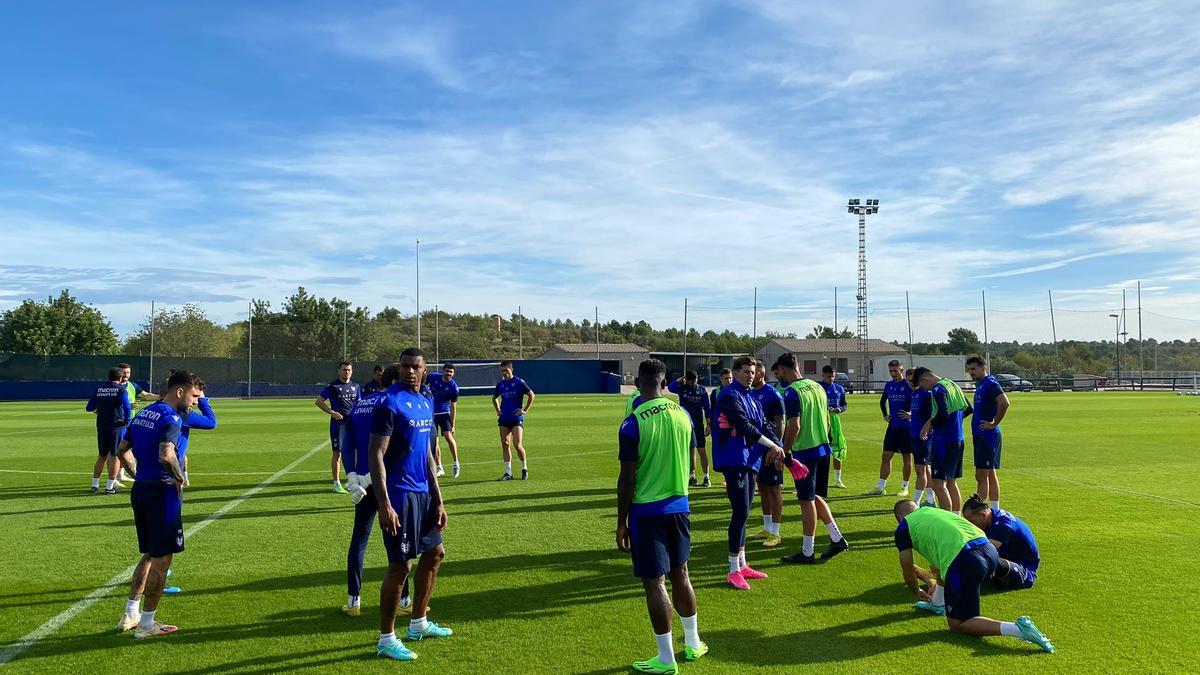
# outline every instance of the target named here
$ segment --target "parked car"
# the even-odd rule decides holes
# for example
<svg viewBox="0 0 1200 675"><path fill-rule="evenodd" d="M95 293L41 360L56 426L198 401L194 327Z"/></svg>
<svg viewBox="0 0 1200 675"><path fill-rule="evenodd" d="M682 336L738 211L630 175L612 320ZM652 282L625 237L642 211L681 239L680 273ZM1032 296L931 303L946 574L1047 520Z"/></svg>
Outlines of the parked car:
<svg viewBox="0 0 1200 675"><path fill-rule="evenodd" d="M854 387L851 380L847 374L842 372L836 372L834 378L835 383L842 385L848 395L854 392Z"/></svg>
<svg viewBox="0 0 1200 675"><path fill-rule="evenodd" d="M1012 374L998 374L994 376L1005 392L1014 391L1028 392L1032 391L1034 387L1033 383L1029 381Z"/></svg>

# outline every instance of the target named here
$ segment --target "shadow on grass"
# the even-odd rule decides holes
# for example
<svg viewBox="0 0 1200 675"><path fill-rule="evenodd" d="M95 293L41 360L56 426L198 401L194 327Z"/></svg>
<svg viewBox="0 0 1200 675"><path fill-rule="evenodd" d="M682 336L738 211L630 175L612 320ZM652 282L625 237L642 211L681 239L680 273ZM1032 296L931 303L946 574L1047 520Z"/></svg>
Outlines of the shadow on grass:
<svg viewBox="0 0 1200 675"><path fill-rule="evenodd" d="M222 515L222 521L258 518L267 518L285 516L308 515L338 512L347 510L343 505L338 506L267 510L233 510ZM90 522L43 526L38 529L49 530L67 530L96 527L110 527L133 528L134 524L132 517L111 522ZM208 514L189 516L187 509L187 503L185 500L184 509L184 529L204 519ZM131 508L126 504L126 510Z"/></svg>

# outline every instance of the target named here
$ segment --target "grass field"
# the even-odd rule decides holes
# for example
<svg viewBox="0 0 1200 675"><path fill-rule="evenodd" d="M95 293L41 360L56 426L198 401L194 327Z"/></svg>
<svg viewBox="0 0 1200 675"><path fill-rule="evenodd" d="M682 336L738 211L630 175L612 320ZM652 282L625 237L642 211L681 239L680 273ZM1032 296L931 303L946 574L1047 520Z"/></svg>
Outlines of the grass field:
<svg viewBox="0 0 1200 675"><path fill-rule="evenodd" d="M351 620L337 610L345 598L345 558L352 513L347 497L329 493L326 419L307 401L215 401L220 428L192 434L192 486L185 495L185 527L221 513L189 538L173 569L183 594L163 599L158 615L182 628L177 635L142 642L113 631L128 585L118 578L137 558L128 495L89 495L87 475L95 456L93 421L81 402L2 404L0 423L0 646L15 643L89 596L100 598L33 644L0 672L274 672L303 669L354 672L620 673L655 650L639 584L613 542L615 514L615 434L624 401L612 396L543 396L526 422L532 480L496 484L501 469L494 420L484 398L466 399L460 409L463 477L443 482L450 519L445 535L447 552L429 617L457 631L451 640L413 645L421 659L404 665L375 658L378 586L386 557L377 536L368 554L363 617ZM799 507L788 501L780 550L747 547L751 565L772 575L743 594L725 587L724 535L729 506L720 487L693 491L692 577L698 594L701 633L712 652L684 672L792 672L807 665L834 672L1180 672L1200 670L1200 497L1200 399L1166 394L1016 394L1004 430L1003 505L1029 522L1040 543L1044 562L1035 589L983 598L984 613L1006 621L1029 613L1059 650L1051 656L1015 639L952 637L942 619L916 613L900 580L892 539L891 497L861 497L875 482L883 427L875 396L852 397L845 421L850 447L844 494L837 490L831 506L853 549L824 565L784 567L777 558L799 547ZM899 459L889 491L898 489Z"/></svg>

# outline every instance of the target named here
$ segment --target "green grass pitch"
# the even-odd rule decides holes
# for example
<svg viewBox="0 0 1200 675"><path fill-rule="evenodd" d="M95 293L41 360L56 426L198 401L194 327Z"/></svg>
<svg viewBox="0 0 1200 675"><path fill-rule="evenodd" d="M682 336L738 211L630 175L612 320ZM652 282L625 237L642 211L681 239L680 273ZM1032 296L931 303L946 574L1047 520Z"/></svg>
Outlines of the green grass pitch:
<svg viewBox="0 0 1200 675"><path fill-rule="evenodd" d="M501 469L494 420L485 398L464 399L459 422L464 470L460 480L443 479L448 511L447 552L429 617L456 630L453 639L412 645L421 659L403 665L374 656L383 549L377 534L368 553L362 618L344 617L345 561L352 511L347 497L329 493L327 446L326 419L309 401L215 401L219 430L194 433L190 453L192 486L185 494L185 526L193 526L302 457L302 462L189 538L173 569L184 593L163 599L159 616L181 627L177 635L142 642L113 631L128 585L104 586L137 559L128 495L89 495L87 474L95 457L93 421L81 402L0 404L0 646L15 643L93 592L103 597L34 644L0 672L81 672L263 673L305 669L343 672L620 673L655 650L641 592L628 562L614 547L616 434L624 399L612 396L543 396L526 422L532 480L495 483ZM701 635L712 648L709 657L681 669L687 673L790 672L813 666L824 672L1186 672L1200 667L1200 497L1200 398L1157 394L1016 394L1004 430L1003 505L1029 522L1042 546L1043 566L1034 590L984 596L983 613L1006 621L1029 613L1059 650L1051 656L1015 639L952 637L941 619L916 613L901 582L892 541L891 499L860 496L875 483L883 427L875 396L852 396L845 420L850 447L844 491L833 491L832 508L853 549L829 563L811 567L784 567L777 559L800 544L799 508L790 497L783 526L784 546L773 551L749 544L750 563L771 576L743 594L725 587L724 531L729 509L721 487L693 491L692 577L699 597ZM899 458L888 490L899 488Z"/></svg>

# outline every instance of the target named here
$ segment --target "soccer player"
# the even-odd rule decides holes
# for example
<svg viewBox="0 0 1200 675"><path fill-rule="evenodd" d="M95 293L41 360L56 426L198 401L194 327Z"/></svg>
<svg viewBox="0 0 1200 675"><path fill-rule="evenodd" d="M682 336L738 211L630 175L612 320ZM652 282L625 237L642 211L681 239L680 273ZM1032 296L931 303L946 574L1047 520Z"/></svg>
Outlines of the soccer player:
<svg viewBox="0 0 1200 675"><path fill-rule="evenodd" d="M842 427L840 415L846 410L845 388L835 382L836 371L831 365L825 365L822 370L822 378L821 385L825 390L828 400L830 416L830 441L833 472L833 487L844 489L848 487L841 481L842 464L846 457L847 445Z"/></svg>
<svg viewBox="0 0 1200 675"><path fill-rule="evenodd" d="M1009 399L998 381L988 373L988 365L983 357L976 355L966 359L966 371L976 384L973 399L974 412L971 418L971 425L978 494L994 509L999 509L1000 492L998 474L1000 468L1002 441L1000 425L1010 406Z"/></svg>
<svg viewBox="0 0 1200 675"><path fill-rule="evenodd" d="M509 481L513 479L511 465L512 451L510 446L514 446L522 464L522 480L527 480L528 476L526 451L523 446L523 418L535 401L535 393L523 379L515 376L512 363L506 360L500 363L501 379L496 386L493 394L492 401L497 417L505 471L498 481Z"/></svg>
<svg viewBox="0 0 1200 675"><path fill-rule="evenodd" d="M690 465L689 486L709 487L711 484L709 476L709 460L706 447L707 425L712 413L709 404L708 394L703 386L698 383L697 374L689 369L680 379L671 382L667 387L668 391L679 396L679 404L690 417L693 425L693 432L696 437L695 447L691 454ZM698 483L696 471L696 454L699 455L703 481Z"/></svg>
<svg viewBox="0 0 1200 675"><path fill-rule="evenodd" d="M177 452L183 471L184 479L182 484L185 488L190 486L187 454L190 438L190 431L194 429L201 430L214 430L217 426L217 419L209 401L204 392L205 384L203 380L197 378L195 385L198 395L196 403L196 410L190 411L183 421L180 440Z"/></svg>
<svg viewBox="0 0 1200 675"><path fill-rule="evenodd" d="M984 531L988 539L997 550L999 558L997 568L992 580L994 587L1000 590L1017 590L1031 588L1036 582L1037 571L1040 564L1040 556L1037 544L1031 529L1017 516L995 507L990 507L984 498L977 494L971 496L964 505L963 516L974 525Z"/></svg>
<svg viewBox="0 0 1200 675"><path fill-rule="evenodd" d="M690 581L687 565L691 551L688 487L684 477L690 466L691 449L696 445L696 420L679 405L665 397L662 388L666 370L665 363L656 359L646 359L639 364L638 376L643 403L622 423L619 433L620 472L617 491L618 495L616 542L618 549L631 554L635 576L642 579L648 610L658 649L657 657L634 663L632 667L639 672L672 674L677 672L672 637L672 603L667 593L664 577L670 577L674 606L683 624L686 660L695 660L707 653L708 647L700 640L697 625L697 603Z"/></svg>
<svg viewBox="0 0 1200 675"><path fill-rule="evenodd" d="M933 486L939 507L957 513L961 512L961 494L956 480L962 476L963 436L962 424L964 416L970 414L971 407L958 384L947 378L943 378L926 367L917 367L914 372L913 377L920 387L930 393L931 414L920 435L921 439L932 439L931 474Z"/></svg>
<svg viewBox="0 0 1200 675"><path fill-rule="evenodd" d="M711 390L709 396L709 422L706 428L706 435L713 437L715 444L715 436L716 428L712 423L717 415L717 403L721 390L731 384L733 380L732 370L728 368L724 368L719 372L720 385Z"/></svg>
<svg viewBox="0 0 1200 675"><path fill-rule="evenodd" d="M441 477L444 473L442 466L440 449L436 437L437 432L444 437L453 460L452 477L457 479L460 474L460 465L455 434L459 391L458 383L454 379L456 369L453 363L448 363L443 366L441 373L430 373L429 378L429 386L433 394L435 435L434 440L435 459L437 466L437 476Z"/></svg>
<svg viewBox="0 0 1200 675"><path fill-rule="evenodd" d="M898 360L893 359L887 364L891 381L886 383L880 398L880 410L887 425L884 438L882 458L879 479L875 488L866 494L881 495L886 494L886 485L892 470L892 461L895 453L901 453L903 465L903 481L899 497L908 497L913 464L913 455L910 441L909 424L912 395L912 389L904 377L904 369Z"/></svg>
<svg viewBox="0 0 1200 675"><path fill-rule="evenodd" d="M173 633L178 628L157 621L155 617L173 555L184 550L184 534L181 511L183 484L183 471L176 453L184 420L199 394L195 386L196 376L189 371L176 371L168 380L162 399L140 410L130 423L128 433L119 450L120 461L135 477L131 500L141 559L135 568L129 598L118 627L123 632L135 627L135 638L146 638ZM144 606L139 610L137 597L144 591Z"/></svg>
<svg viewBox="0 0 1200 675"><path fill-rule="evenodd" d="M916 476L916 491L914 501L920 505L928 504L936 506L935 494L932 488L930 466L932 451L932 440L920 437L925 424L932 415L930 393L918 385L913 376L916 369L909 369L906 373L906 380L912 392L909 421L910 446L912 450Z"/></svg>
<svg viewBox="0 0 1200 675"><path fill-rule="evenodd" d="M803 538L801 551L781 558L786 563L812 564L816 562L814 555L816 523L819 518L825 525L830 538L829 548L821 554L821 559L829 559L847 550L849 545L839 528L824 497L829 477L830 450L829 444L831 420L830 407L823 387L803 377L794 354L784 353L778 359L780 381L786 384L784 399L785 415L784 447L790 449L792 461L803 464L807 471L800 475L793 473L796 489L802 512Z"/></svg>
<svg viewBox="0 0 1200 675"><path fill-rule="evenodd" d="M783 474L782 468L766 465L757 474L757 482L760 498L763 521L763 529L747 539L762 540L764 548L772 548L778 546L782 541L780 530L783 510L783 498L782 494ZM773 434L778 438L782 437L784 414L783 398L777 390L766 383L766 368L764 362L756 361L754 378L749 393L759 407L766 422L770 427Z"/></svg>
<svg viewBox="0 0 1200 675"><path fill-rule="evenodd" d="M1022 616L1015 622L1000 622L980 615L980 593L982 584L993 577L998 567L998 552L980 529L955 513L940 509L920 509L913 501L901 500L894 505L894 514L898 523L894 538L905 583L918 599L918 606L946 616L949 630L954 633L978 636L1004 636L1018 638L1037 645L1047 652L1054 653L1052 642L1038 630L1028 616ZM937 581L933 595L920 588L919 579L923 574L914 565L913 550L932 562Z"/></svg>
<svg viewBox="0 0 1200 675"><path fill-rule="evenodd" d="M135 382L131 378L132 371L129 363L119 363L116 367L122 370L122 376L120 383L126 390L131 406L131 411L135 412L138 408L138 401L155 401L159 398L151 393L145 391ZM118 472L118 482L133 480L133 476L127 475L123 467L119 467Z"/></svg>
<svg viewBox="0 0 1200 675"><path fill-rule="evenodd" d="M101 472L106 466L108 470L108 479L104 490L105 494L116 494L119 484L117 477L117 450L120 445L131 416L131 404L124 387L121 383L122 371L119 367L114 367L109 370L107 383L97 387L90 397L85 407L85 411L95 413L96 419L98 458L94 464L91 488L92 493L98 492Z"/></svg>
<svg viewBox="0 0 1200 675"><path fill-rule="evenodd" d="M780 446L780 442L764 419L761 411L749 394L749 389L755 375L755 358L750 356L739 356L733 362L732 383L721 390L717 403L716 422L714 426L713 467L725 475L726 490L732 509L727 535L729 571L727 581L737 590L750 590L747 579L762 579L768 576L749 567L745 557L746 526L754 495L755 473L761 469L763 464L778 466L784 462L784 453Z"/></svg>
<svg viewBox="0 0 1200 675"><path fill-rule="evenodd" d="M441 533L448 521L429 448L433 424L432 403L418 392L426 373L424 353L416 347L402 352L400 362L385 371L384 380L393 382L374 411L369 449L369 469L389 564L380 593L380 632L376 653L397 660L413 660L417 656L396 637L395 626L402 587L409 576L412 559L419 557L415 576L413 605L406 637L409 641L452 636L452 631L427 620L428 607L444 552Z"/></svg>
<svg viewBox="0 0 1200 675"><path fill-rule="evenodd" d="M629 416L635 408L641 404L642 400L640 393L640 384L638 378L635 376L633 383L634 389L627 398L626 403L625 417Z"/></svg>
<svg viewBox="0 0 1200 675"><path fill-rule="evenodd" d="M353 367L349 362L344 361L339 364L339 379L330 382L314 400L315 405L331 417L329 431L332 454L331 459L331 469L333 481L333 493L346 494L347 490L341 485L339 462L342 446L348 442L349 428L346 422L356 401L360 396L360 389L358 384L352 381Z"/></svg>
<svg viewBox="0 0 1200 675"><path fill-rule="evenodd" d="M376 393L386 390L387 387L382 383L382 375L384 370L382 365L376 364L373 369L373 379L366 384L361 386L360 395L364 397Z"/></svg>

